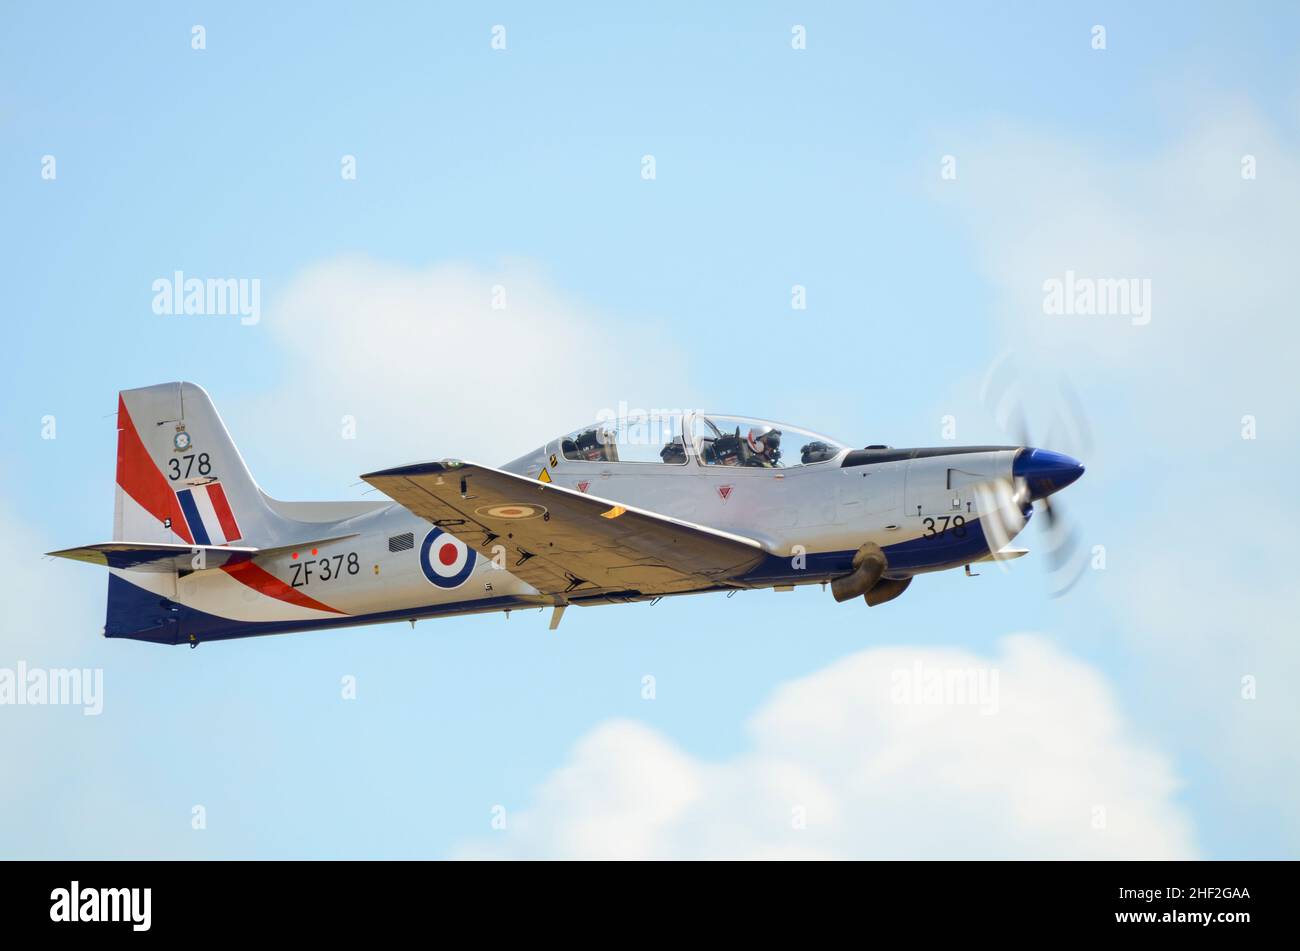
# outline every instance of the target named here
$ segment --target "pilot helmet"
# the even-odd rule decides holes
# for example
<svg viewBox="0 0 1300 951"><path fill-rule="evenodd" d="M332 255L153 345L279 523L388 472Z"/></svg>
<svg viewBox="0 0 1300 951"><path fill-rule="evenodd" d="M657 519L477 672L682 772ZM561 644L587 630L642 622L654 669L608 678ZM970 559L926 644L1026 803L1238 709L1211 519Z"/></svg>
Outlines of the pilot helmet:
<svg viewBox="0 0 1300 951"><path fill-rule="evenodd" d="M746 438L750 449L757 454L762 454L766 452L776 453L779 447L781 432L770 425L753 426L749 431Z"/></svg>

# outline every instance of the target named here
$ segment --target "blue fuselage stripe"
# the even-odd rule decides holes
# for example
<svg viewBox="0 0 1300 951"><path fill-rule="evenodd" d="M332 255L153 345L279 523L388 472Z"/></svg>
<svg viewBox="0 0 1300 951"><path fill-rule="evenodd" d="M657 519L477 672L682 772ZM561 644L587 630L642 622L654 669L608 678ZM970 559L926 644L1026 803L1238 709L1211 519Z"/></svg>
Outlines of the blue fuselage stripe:
<svg viewBox="0 0 1300 951"><path fill-rule="evenodd" d="M962 526L960 536L952 528L940 534L917 537L891 545L882 546L887 560L886 577L905 577L917 572L939 570L966 564L988 555L989 547L981 519L975 519ZM752 584L799 583L812 578L832 577L850 571L855 550L807 553L800 559L787 556L770 555L740 580Z"/></svg>
<svg viewBox="0 0 1300 951"><path fill-rule="evenodd" d="M241 621L222 617L170 601L135 585L116 575L110 575L105 636L171 644L185 643L191 635L201 641L316 630L516 608L542 607L524 598L510 596L474 599L364 614L311 620L257 621Z"/></svg>

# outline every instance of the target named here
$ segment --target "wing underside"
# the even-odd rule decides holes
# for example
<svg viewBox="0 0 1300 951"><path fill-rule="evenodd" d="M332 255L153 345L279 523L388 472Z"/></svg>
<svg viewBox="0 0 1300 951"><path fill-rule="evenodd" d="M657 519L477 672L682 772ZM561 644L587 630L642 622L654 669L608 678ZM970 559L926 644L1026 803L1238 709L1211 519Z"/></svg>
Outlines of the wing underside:
<svg viewBox="0 0 1300 951"><path fill-rule="evenodd" d="M488 558L505 558L504 569L560 603L634 598L730 586L728 582L758 564L766 553L757 541L671 518L504 471L468 463L449 461L413 465L362 475L363 479L414 513L455 536Z"/></svg>

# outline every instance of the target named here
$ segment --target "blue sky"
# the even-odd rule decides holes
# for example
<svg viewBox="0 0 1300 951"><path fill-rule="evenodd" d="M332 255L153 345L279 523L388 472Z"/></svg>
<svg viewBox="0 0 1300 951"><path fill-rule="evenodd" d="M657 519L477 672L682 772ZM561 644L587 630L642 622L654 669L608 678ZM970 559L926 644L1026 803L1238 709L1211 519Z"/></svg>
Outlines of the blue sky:
<svg viewBox="0 0 1300 951"><path fill-rule="evenodd" d="M9 305L2 416L6 602L0 662L103 667L106 711L0 707L0 752L13 771L0 795L0 856L435 856L472 853L574 854L583 808L558 793L568 764L600 786L614 768L582 738L612 736L621 752L665 744L711 775L713 812L759 799L752 771L788 684L911 652L983 659L1040 688L1068 669L1088 684L1086 705L1053 709L1045 745L1070 749L1089 716L1112 751L1069 777L1178 820L1158 836L1109 834L1099 854L1294 857L1300 837L1294 801L1297 651L1288 519L1296 441L1294 224L1299 208L1297 13L1286 5L1118 4L900 9L797 3L714 10L684 3L634 11L499 4L488 10L161 4L118 10L9 5L0 34L0 258ZM1050 427L1052 382L1071 380L1094 431L1088 473L1063 499L1088 545L1105 545L1108 565L1053 602L1040 556L971 580L956 572L919 579L899 602L870 611L809 589L570 612L556 634L539 613L406 624L170 650L99 639L105 579L90 568L40 559L39 552L109 537L117 389L188 378L210 391L261 486L279 498L358 498L357 473L413 459L463 455L500 463L614 405L697 407L782 419L857 444L936 445L943 415L956 416L960 444L1006 441L979 395L985 369L1010 348L1025 372L1036 431ZM1016 712L988 736L977 798L950 777L898 778L965 821L871 800L873 811L952 854L992 808L1016 816L1036 754L1014 748ZM1153 320L1048 318L1040 311L1041 283L1067 271L1152 280ZM262 321L157 316L150 283L174 272L261 279ZM963 854L1090 854L1076 840L1013 821ZM880 855L862 802L828 779L849 853ZM897 742L944 757L943 723L910 725ZM493 806L528 817L528 837L490 829ZM1017 655L1004 638L1020 632L1044 649ZM485 307L495 283L511 292L504 314ZM342 413L359 418L357 440L337 438ZM358 700L339 700L341 676L357 677ZM793 284L807 287L808 310L790 309ZM1258 698L1241 700L1241 677L1258 677ZM207 808L208 829L191 829L192 805ZM719 853L744 852L751 840L721 839ZM506 26L507 49L489 47L493 25ZM1242 416L1258 419L1258 438L1241 439ZM807 49L791 49L793 25L807 27ZM342 156L356 156L356 181L341 178ZM942 156L955 156L957 179L940 178ZM192 25L206 28L206 50L191 49ZM1091 48L1093 25L1106 26L1106 50ZM1240 176L1246 154L1258 157L1258 178ZM57 178L41 179L43 155L56 157ZM57 418L57 439L41 439L44 416ZM1152 792L1135 776L1170 776Z"/></svg>

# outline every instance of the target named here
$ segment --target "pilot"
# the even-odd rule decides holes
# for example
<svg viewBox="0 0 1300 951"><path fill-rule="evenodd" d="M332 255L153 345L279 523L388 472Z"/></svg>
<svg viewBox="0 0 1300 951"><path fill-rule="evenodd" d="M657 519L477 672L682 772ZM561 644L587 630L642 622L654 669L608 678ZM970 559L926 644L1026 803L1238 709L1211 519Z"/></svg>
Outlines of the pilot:
<svg viewBox="0 0 1300 951"><path fill-rule="evenodd" d="M781 431L769 425L751 427L746 437L746 443L749 451L744 465L756 467L779 467Z"/></svg>
<svg viewBox="0 0 1300 951"><path fill-rule="evenodd" d="M593 428L577 434L574 441L579 459L590 462L618 462L615 440L616 436L613 431Z"/></svg>

